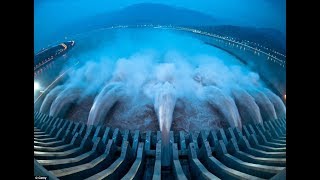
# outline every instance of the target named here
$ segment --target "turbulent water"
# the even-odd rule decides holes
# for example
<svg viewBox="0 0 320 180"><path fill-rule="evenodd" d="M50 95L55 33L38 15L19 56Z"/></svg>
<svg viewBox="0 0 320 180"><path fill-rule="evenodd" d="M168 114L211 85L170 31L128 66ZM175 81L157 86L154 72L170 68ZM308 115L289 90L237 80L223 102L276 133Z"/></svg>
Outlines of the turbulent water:
<svg viewBox="0 0 320 180"><path fill-rule="evenodd" d="M164 166L166 166L170 165L170 142L170 131L172 123L173 117L173 113L176 101L176 94L175 89L173 85L167 81L163 84L162 84L156 88L156 93L154 103L154 107L158 118L160 130L162 133L161 139L162 141L162 152L166 152L161 154L161 156L163 160Z"/></svg>
<svg viewBox="0 0 320 180"><path fill-rule="evenodd" d="M146 29L142 30L128 29L126 30L109 30L90 34L77 40L77 48L74 53L74 60L79 60L82 65L68 74L68 79L63 85L55 87L45 98L40 111L49 113L54 116L67 117L73 116L69 110L73 106L72 113L83 109L76 109L83 104L88 104L90 110L87 116L80 116L76 118L89 124L106 124L119 128L147 130L162 130L162 141L169 141L169 132L173 129L186 131L204 129L214 129L220 127L236 127L240 128L247 123L260 123L264 121L284 117L286 113L286 109L281 99L266 87L257 74L249 70L234 57L219 49L205 44L201 41L187 35L171 31ZM89 98L90 103L84 103Z"/></svg>
<svg viewBox="0 0 320 180"><path fill-rule="evenodd" d="M89 114L88 120L88 124L91 125L100 124L102 123L106 115L109 111L110 109L123 95L122 90L123 92L122 86L124 86L120 83L109 83L111 84L107 84L97 96L95 99Z"/></svg>

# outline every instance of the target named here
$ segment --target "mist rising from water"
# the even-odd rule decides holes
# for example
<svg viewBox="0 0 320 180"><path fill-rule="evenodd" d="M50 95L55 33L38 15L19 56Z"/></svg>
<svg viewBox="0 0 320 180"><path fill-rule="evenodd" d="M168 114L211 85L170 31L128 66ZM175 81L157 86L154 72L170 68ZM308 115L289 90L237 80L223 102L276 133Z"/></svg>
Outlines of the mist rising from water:
<svg viewBox="0 0 320 180"><path fill-rule="evenodd" d="M131 122L143 123L152 121L153 114L149 110L145 111L149 105L154 108L159 128L163 132L169 132L174 121L173 117L175 113L188 114L174 111L177 102L198 103L202 106L209 106L205 108L194 106L182 107L186 106L180 103L178 109L182 111L192 111L188 116L179 118L194 124L194 117L202 117L201 113L210 115L206 119L196 118L197 122L210 124L217 119L231 127L240 127L249 122L259 123L263 120L271 120L277 117L285 116L285 107L280 99L265 87L258 75L245 67L234 57L225 52L186 35L175 32L159 30L136 30L121 30L100 32L93 36L101 38L94 48L79 54L76 58L81 61L82 66L68 74L69 78L64 87L52 104L50 114L57 115L72 103L77 103L86 96L96 96L87 121L90 124L99 124L104 123L108 112L116 105L124 110L120 112L114 110L113 118L127 125ZM87 43L79 40L78 44ZM248 102L247 106L241 102ZM138 119L145 116L147 119ZM140 127L136 123L134 127ZM197 107L198 110L190 109ZM140 106L133 104L142 104ZM184 123L178 121L175 123Z"/></svg>

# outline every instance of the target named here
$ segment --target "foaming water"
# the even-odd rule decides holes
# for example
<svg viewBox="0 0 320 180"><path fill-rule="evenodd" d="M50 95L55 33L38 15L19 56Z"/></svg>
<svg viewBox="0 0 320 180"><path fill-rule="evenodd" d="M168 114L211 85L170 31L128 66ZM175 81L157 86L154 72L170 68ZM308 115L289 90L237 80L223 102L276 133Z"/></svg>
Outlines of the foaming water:
<svg viewBox="0 0 320 180"><path fill-rule="evenodd" d="M156 111L159 123L160 130L162 133L162 155L161 155L163 166L167 166L170 165L170 142L169 144L170 139L170 135L169 135L172 123L173 113L176 101L176 96L175 89L171 83L165 82L165 83L160 85L157 89L154 104L155 111Z"/></svg>
<svg viewBox="0 0 320 180"><path fill-rule="evenodd" d="M64 114L57 112L68 107L71 103L88 96L94 96L95 98L88 117L83 117L88 124L101 124L105 123L122 127L121 123L133 129L153 127L151 124L157 123L159 130L163 132L163 141L168 141L172 124L188 132L190 128L201 127L204 123L210 128L225 126L241 128L245 124L251 122L260 123L264 120L270 120L285 115L285 107L282 101L265 86L256 73L251 71L233 56L217 48L207 45L195 38L177 32L152 29L121 29L101 31L76 39L78 48L74 52L73 60L79 60L82 65L77 69L69 73L63 91L55 90L58 94L51 107L50 114ZM67 91L69 95L60 94ZM43 103L43 107L51 106Z"/></svg>

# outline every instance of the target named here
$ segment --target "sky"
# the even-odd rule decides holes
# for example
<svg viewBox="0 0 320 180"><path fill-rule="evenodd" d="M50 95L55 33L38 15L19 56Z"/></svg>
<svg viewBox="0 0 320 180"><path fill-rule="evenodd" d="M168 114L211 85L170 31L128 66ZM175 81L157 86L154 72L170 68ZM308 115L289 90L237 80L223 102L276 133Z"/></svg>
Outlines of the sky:
<svg viewBox="0 0 320 180"><path fill-rule="evenodd" d="M83 19L83 18L93 16L100 13L115 11L130 5L141 3L158 3L195 10L212 16L219 19L223 19L227 24L249 26L268 28L273 28L285 33L286 29L286 0L206 0L128 0L60 0L34 0L34 29L35 41L37 42L49 37L52 34L67 24Z"/></svg>

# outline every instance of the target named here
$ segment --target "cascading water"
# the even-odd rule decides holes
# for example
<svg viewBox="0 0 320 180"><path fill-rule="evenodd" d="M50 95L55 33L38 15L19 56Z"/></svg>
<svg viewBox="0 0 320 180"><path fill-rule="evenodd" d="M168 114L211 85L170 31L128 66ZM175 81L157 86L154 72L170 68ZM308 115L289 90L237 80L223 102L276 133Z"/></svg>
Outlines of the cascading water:
<svg viewBox="0 0 320 180"><path fill-rule="evenodd" d="M284 104L280 98L281 97L279 97L273 93L273 92L266 88L264 88L264 92L272 103L273 103L276 113L278 118L284 118L286 114L286 108Z"/></svg>
<svg viewBox="0 0 320 180"><path fill-rule="evenodd" d="M267 96L261 91L257 89L253 89L249 91L249 93L253 98L254 96L255 101L259 107L262 118L265 121L277 119L277 117L274 106Z"/></svg>
<svg viewBox="0 0 320 180"><path fill-rule="evenodd" d="M205 94L205 96L207 100L214 108L218 109L226 121L228 122L229 126L233 128L236 127L241 129L242 127L240 116L236 105L232 98L224 93L218 88L213 86L209 86L204 88Z"/></svg>
<svg viewBox="0 0 320 180"><path fill-rule="evenodd" d="M105 86L94 100L94 103L90 111L88 119L87 124L92 125L98 124L102 123L107 114L110 109L118 100L120 98L123 96L123 90L122 83L110 83Z"/></svg>
<svg viewBox="0 0 320 180"><path fill-rule="evenodd" d="M173 113L176 101L176 91L174 87L171 83L167 82L166 82L158 86L154 101L154 106L158 119L160 129L161 133L162 149L162 156L161 154L162 161L162 165L165 166L169 166L170 164L170 153L170 145L174 142L170 142L170 130L172 123Z"/></svg>
<svg viewBox="0 0 320 180"><path fill-rule="evenodd" d="M248 94L244 89L240 88L233 88L235 89L231 89L231 94L233 98L234 99L240 115L241 116L242 124L245 125L249 123L253 123L255 124L262 123L262 119L261 115L260 110L253 97Z"/></svg>
<svg viewBox="0 0 320 180"><path fill-rule="evenodd" d="M68 73L68 77L61 87L57 87L47 94L41 107L41 111L50 111L50 115L72 117L75 121L87 122L87 124L106 124L111 127L134 130L138 129L142 132L149 130L162 132L163 164L169 164L170 130L176 130L175 128L186 131L204 129L215 129L227 126L240 128L247 123L261 123L266 120L272 120L278 117L285 117L286 111L285 106L281 99L267 88L261 80L258 74L250 70L234 57L220 49L205 44L200 40L183 34L159 30L126 30L106 32L106 36L99 34L93 38L102 38L97 47L80 53L74 58L81 61L80 67ZM75 103L79 103L79 107L86 106L86 108L72 108L71 112L67 109ZM86 111L80 114L79 111Z"/></svg>
<svg viewBox="0 0 320 180"><path fill-rule="evenodd" d="M77 101L80 97L83 90L78 88L67 88L59 93L59 94L53 102L50 109L50 116L59 117L63 118L68 110L69 110L70 106Z"/></svg>
<svg viewBox="0 0 320 180"><path fill-rule="evenodd" d="M63 89L65 87L61 86L57 86L49 92L46 96L44 100L41 105L40 110L41 113L49 113L50 109L50 108L52 104L55 99Z"/></svg>

